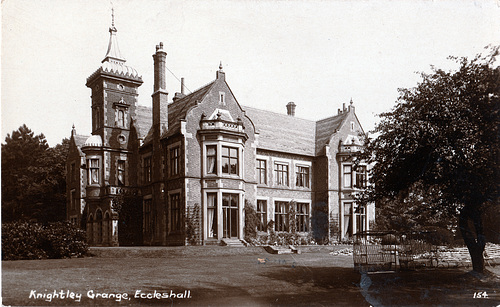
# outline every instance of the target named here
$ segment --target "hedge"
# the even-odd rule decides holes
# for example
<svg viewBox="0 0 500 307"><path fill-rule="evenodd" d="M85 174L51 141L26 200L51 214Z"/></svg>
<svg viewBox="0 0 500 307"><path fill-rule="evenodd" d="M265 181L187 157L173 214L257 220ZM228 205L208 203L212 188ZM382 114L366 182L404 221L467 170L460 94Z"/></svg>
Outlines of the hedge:
<svg viewBox="0 0 500 307"><path fill-rule="evenodd" d="M20 260L43 259L57 259L75 256L79 257L85 255L88 251L88 246L86 242L86 235L84 231L67 222L63 222L51 223L44 225L28 222L15 222L2 224L2 260Z"/></svg>

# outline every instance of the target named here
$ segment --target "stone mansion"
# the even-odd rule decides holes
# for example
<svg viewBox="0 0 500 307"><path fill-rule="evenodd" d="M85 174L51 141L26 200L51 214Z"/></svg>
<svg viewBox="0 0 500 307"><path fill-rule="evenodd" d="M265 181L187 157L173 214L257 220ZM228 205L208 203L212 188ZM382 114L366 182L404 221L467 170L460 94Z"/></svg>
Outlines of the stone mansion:
<svg viewBox="0 0 500 307"><path fill-rule="evenodd" d="M336 115L316 121L295 118L295 105L292 101L286 105L287 113L280 114L239 104L228 84L221 64L213 81L186 95L182 81L180 90L170 101L166 88L166 51L162 43L157 45L154 55L154 90L152 94L152 108L138 105L138 89L143 82L140 74L133 68L127 65L118 48L115 25L110 28L110 38L107 52L100 66L86 79L86 85L91 91L92 129L90 137L78 134L73 126L67 163L67 220L86 228L89 244L96 246L115 246L123 244L120 233L125 226L114 203L119 195L135 195L136 214L128 218L136 224L134 231L139 239L132 244L147 245L219 244L224 240L244 240L245 206L253 206L260 222L257 227L259 231L289 232L290 216L295 219L296 230L299 235L342 240L351 238L353 234L368 229L375 216L375 205L357 206L352 195L366 186L367 178L367 165L354 166L352 156L362 147L364 133L352 102L338 110ZM292 205L294 214L288 215Z"/></svg>

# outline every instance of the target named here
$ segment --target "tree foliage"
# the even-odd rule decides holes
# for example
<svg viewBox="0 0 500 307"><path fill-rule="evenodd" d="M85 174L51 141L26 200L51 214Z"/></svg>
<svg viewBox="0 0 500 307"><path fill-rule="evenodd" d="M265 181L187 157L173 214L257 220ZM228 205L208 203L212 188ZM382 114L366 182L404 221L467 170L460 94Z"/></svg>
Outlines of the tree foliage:
<svg viewBox="0 0 500 307"><path fill-rule="evenodd" d="M360 201L377 201L377 206L391 205L403 213L414 217L415 225L431 220L445 222L459 213L460 230L472 256L474 269L478 271L482 270L473 253L482 256L485 242L481 220L481 211L486 205L498 207L499 157L499 141L500 69L494 66L499 47L494 47L487 56L478 55L473 59L449 57L459 65L457 70L446 71L432 67L432 74L421 73L422 80L413 88L399 90L400 94L395 107L389 112L381 114L382 119L375 129L376 138L368 142L366 149L362 157L374 164L371 173L371 187L360 197Z"/></svg>
<svg viewBox="0 0 500 307"><path fill-rule="evenodd" d="M118 214L118 238L120 246L126 246L143 245L143 239L142 235L143 223L142 197L133 191L129 193L121 193L113 198L112 205L113 210Z"/></svg>
<svg viewBox="0 0 500 307"><path fill-rule="evenodd" d="M2 217L4 221L27 220L35 220L43 222L59 221L65 219L65 187L66 183L65 176L65 164L69 143L67 139L54 147L49 147L43 134L36 135L26 125L22 125L19 129L6 136L5 143L1 145L2 155Z"/></svg>

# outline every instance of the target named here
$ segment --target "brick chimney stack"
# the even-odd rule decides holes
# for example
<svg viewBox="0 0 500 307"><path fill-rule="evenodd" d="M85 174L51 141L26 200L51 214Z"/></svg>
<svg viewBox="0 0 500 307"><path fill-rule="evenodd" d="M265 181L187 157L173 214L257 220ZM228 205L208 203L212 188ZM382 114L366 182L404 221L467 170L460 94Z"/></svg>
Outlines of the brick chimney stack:
<svg viewBox="0 0 500 307"><path fill-rule="evenodd" d="M156 47L156 52L153 56L154 62L154 91L152 95L153 105L153 132L158 134L158 138L168 127L168 93L166 89L166 59L167 53L163 49L163 43L161 42Z"/></svg>
<svg viewBox="0 0 500 307"><path fill-rule="evenodd" d="M287 109L287 114L290 116L295 116L295 112L296 104L294 102L290 102L286 105Z"/></svg>

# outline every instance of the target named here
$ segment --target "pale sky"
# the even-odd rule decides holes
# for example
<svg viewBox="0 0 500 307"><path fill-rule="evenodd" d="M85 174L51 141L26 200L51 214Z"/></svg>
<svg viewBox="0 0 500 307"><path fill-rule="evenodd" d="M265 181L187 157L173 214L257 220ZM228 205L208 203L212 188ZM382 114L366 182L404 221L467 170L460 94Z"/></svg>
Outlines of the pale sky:
<svg viewBox="0 0 500 307"><path fill-rule="evenodd" d="M430 72L430 64L442 68L452 67L448 55L473 57L489 44L500 45L500 0L470 1L292 1L214 0L210 1L176 0L169 1L113 0L119 47L129 66L135 67L144 80L139 93L139 104L150 106L153 83L153 54L157 43L163 42L167 54L167 67L174 75L167 73L167 88L170 100L180 88L179 78L184 77L187 89L193 91L212 81L221 60L230 87L240 104L286 114L286 104L290 101L297 103L296 117L316 120L334 115L341 106L352 98L360 121L366 131L372 130L379 119L376 114L392 109L398 95L397 88L415 86L419 80L418 71ZM2 0L2 79L1 88L2 144L7 135L24 123L36 133L44 133L52 147L70 134L73 123L79 134L91 135L90 90L85 85L86 79L98 68L106 53L111 22L111 5L110 1L84 0Z"/></svg>

